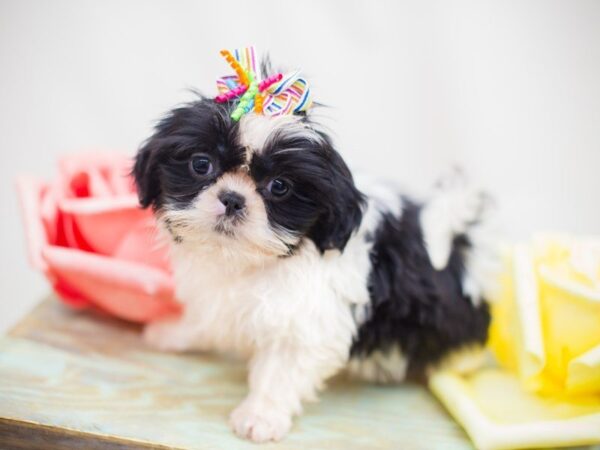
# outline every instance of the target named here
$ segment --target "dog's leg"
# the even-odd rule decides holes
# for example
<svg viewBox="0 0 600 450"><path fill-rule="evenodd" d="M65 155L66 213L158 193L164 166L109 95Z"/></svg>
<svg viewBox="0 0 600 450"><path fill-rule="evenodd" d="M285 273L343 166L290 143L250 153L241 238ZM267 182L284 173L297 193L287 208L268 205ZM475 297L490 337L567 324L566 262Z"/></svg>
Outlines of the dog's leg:
<svg viewBox="0 0 600 450"><path fill-rule="evenodd" d="M302 412L301 400L316 400L317 390L322 387L323 381L342 367L344 358L330 358L314 349L295 347L279 347L258 352L250 363L249 386L250 391L247 397L232 413L230 417L231 426L238 436L257 442L276 441L281 439L290 429L292 422L292 416Z"/></svg>

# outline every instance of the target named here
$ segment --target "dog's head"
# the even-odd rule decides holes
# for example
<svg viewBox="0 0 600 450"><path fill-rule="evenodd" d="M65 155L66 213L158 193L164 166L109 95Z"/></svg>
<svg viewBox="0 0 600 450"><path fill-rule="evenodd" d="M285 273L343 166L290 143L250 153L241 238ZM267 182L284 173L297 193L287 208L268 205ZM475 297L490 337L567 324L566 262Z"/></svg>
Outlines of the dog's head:
<svg viewBox="0 0 600 450"><path fill-rule="evenodd" d="M263 255L284 256L290 254L307 239L311 239L321 252L330 249L343 249L362 217L363 195L356 189L350 171L326 134L318 129L306 116L293 115L272 117L250 113L235 123L230 117L231 107L206 98L201 99L171 111L157 126L155 132L138 152L133 170L141 205L154 208L161 224L180 245L213 245L227 252L251 252Z"/></svg>

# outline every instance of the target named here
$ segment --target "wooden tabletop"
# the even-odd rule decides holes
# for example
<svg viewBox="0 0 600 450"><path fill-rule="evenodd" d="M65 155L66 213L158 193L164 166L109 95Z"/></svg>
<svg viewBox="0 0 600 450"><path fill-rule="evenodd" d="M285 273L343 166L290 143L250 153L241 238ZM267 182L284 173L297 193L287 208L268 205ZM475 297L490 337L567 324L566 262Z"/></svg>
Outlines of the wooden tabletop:
<svg viewBox="0 0 600 450"><path fill-rule="evenodd" d="M242 441L233 435L227 424L228 414L246 394L244 364L221 357L201 354L176 355L152 351L140 340L140 327L88 312L73 312L51 297L40 304L6 336L0 338L0 449L142 449L151 448L204 449L358 449L371 448L394 449L466 449L472 447L464 433L425 388L415 385L385 387L347 381L342 377L332 381L318 403L307 405L305 414L296 421L289 435L281 443L259 446Z"/></svg>

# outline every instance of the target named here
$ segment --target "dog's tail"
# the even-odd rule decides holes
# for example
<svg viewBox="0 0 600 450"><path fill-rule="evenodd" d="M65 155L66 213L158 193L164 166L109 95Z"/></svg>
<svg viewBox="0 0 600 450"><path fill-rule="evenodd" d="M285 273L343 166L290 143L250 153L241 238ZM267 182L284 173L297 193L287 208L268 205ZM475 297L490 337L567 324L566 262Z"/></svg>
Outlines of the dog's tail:
<svg viewBox="0 0 600 450"><path fill-rule="evenodd" d="M464 267L463 290L475 303L484 298L489 299L494 296L500 265L499 234L494 203L491 197L483 191L469 183L462 171L455 169L438 181L431 196L425 203L421 215L421 223L425 244L433 267L437 270L445 269L450 256L455 238L460 236L465 237L469 248L464 257Z"/></svg>

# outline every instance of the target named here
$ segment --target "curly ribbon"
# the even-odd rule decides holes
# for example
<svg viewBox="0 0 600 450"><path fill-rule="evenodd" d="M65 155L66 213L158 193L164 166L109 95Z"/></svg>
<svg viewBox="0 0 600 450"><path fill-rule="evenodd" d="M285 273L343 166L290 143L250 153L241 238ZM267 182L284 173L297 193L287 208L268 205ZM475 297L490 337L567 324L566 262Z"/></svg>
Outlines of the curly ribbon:
<svg viewBox="0 0 600 450"><path fill-rule="evenodd" d="M299 76L301 71L297 70L286 74L277 73L259 81L256 76L258 59L254 47L249 47L242 49L230 50L222 50L221 53L235 73L235 75L227 75L217 79L217 88L220 94L215 97L215 102L222 103L233 101L239 101L231 114L231 118L235 121L239 121L242 116L252 111L269 116L274 116L292 114L307 111L312 105L311 92L307 82Z"/></svg>

